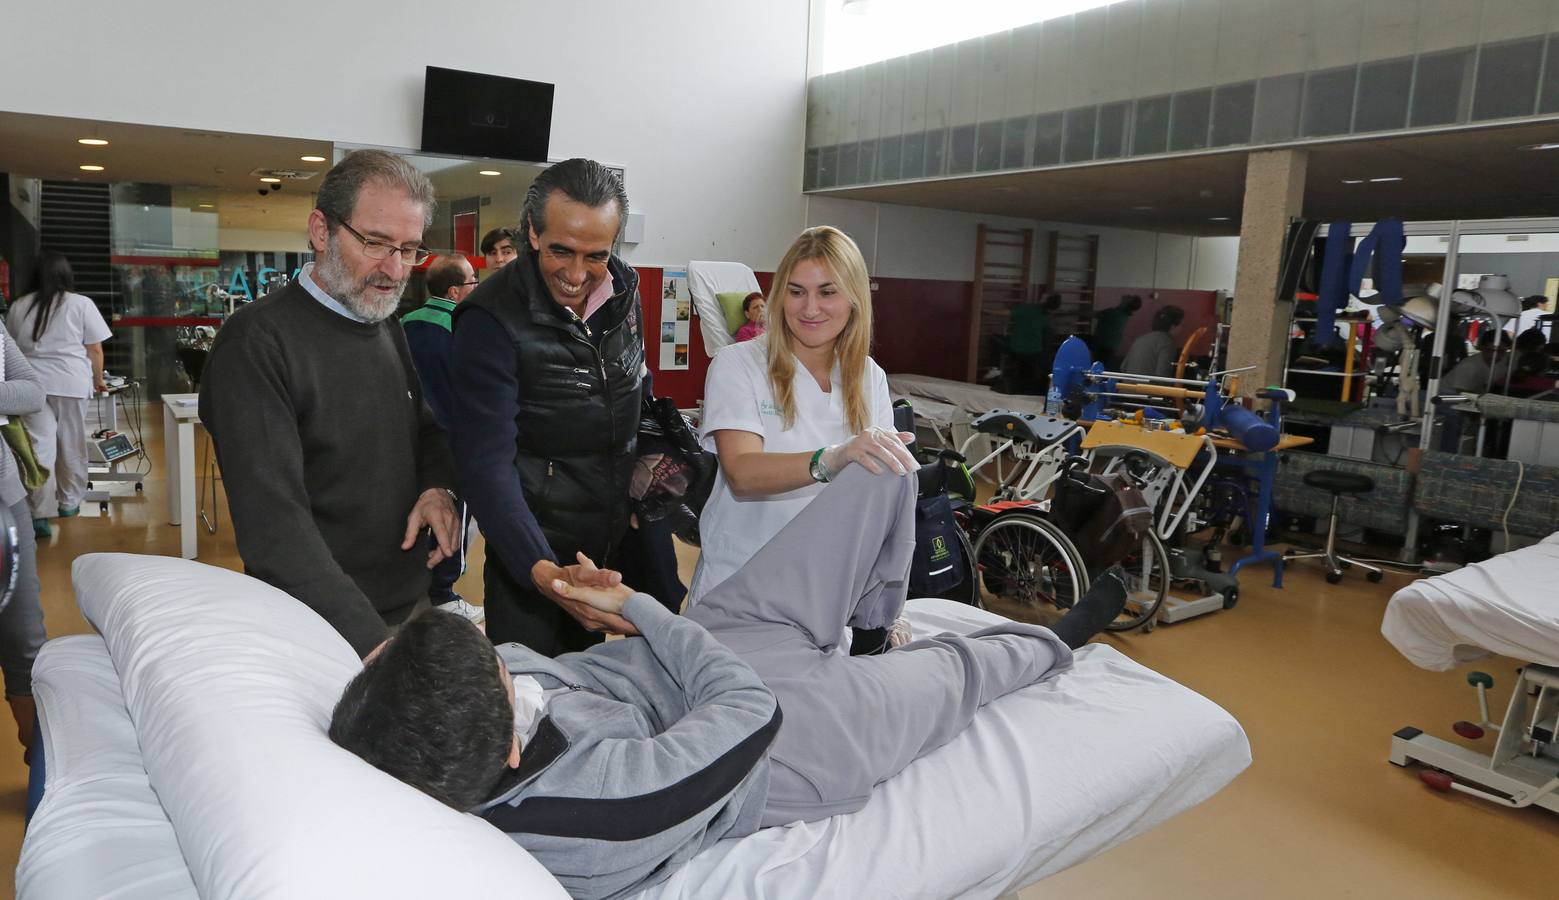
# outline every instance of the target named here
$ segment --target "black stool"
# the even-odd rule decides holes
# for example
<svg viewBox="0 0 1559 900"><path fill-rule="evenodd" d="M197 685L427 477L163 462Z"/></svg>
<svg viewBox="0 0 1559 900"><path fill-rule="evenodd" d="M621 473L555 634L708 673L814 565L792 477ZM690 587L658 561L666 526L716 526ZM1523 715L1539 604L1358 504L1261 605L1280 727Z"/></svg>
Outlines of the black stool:
<svg viewBox="0 0 1559 900"><path fill-rule="evenodd" d="M1332 496L1330 519L1325 548L1321 551L1297 553L1292 550L1285 551L1284 561L1309 558L1320 558L1324 560L1328 569L1325 579L1328 583L1336 584L1341 581L1343 569L1355 565L1366 570L1369 582L1381 582L1384 572L1378 568L1338 554L1335 547L1339 520L1338 512L1341 498L1344 494L1356 496L1370 493L1373 489L1373 479L1364 475L1337 471L1317 470L1306 473L1302 479L1306 486L1328 491Z"/></svg>

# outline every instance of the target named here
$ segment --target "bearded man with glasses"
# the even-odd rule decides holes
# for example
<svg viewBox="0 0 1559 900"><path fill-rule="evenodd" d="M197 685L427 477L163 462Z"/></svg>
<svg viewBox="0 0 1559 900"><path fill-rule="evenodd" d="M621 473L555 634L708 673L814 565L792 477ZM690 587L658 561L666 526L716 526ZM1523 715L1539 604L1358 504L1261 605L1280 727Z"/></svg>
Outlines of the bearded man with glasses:
<svg viewBox="0 0 1559 900"><path fill-rule="evenodd" d="M455 475L445 436L425 402L402 329L392 318L412 270L429 256L421 241L433 215L436 200L431 182L403 159L383 151L367 150L351 153L325 175L307 223L314 257L294 282L235 313L219 331L202 378L199 412L213 441L230 504L238 550L247 572L291 594L315 610L365 656L429 594L429 570L458 550L458 521L451 491Z"/></svg>

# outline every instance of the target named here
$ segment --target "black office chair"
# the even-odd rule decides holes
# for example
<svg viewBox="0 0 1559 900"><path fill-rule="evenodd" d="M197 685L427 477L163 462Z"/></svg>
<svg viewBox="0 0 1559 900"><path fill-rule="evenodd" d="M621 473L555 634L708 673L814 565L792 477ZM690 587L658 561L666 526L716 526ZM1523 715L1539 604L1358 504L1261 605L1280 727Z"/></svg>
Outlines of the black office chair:
<svg viewBox="0 0 1559 900"><path fill-rule="evenodd" d="M1324 551L1296 552L1292 548L1284 552L1284 562L1309 558L1322 558L1327 566L1326 582L1333 584L1340 583L1344 569L1356 565L1366 570L1368 581L1378 583L1384 577L1381 569L1339 554L1336 550L1340 500L1343 495L1361 496L1370 493L1374 486L1373 479L1366 475L1338 471L1318 470L1306 473L1302 480L1306 486L1328 491L1332 496L1330 519Z"/></svg>

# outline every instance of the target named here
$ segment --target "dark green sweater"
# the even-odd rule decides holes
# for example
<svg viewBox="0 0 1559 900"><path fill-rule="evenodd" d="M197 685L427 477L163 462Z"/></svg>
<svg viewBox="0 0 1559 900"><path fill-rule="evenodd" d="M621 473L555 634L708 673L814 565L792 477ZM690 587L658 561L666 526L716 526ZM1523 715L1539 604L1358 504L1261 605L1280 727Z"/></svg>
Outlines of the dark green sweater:
<svg viewBox="0 0 1559 900"><path fill-rule="evenodd" d="M426 541L401 551L408 515L423 489L453 487L453 466L444 436L425 405L400 326L392 319L368 326L331 312L296 283L238 311L220 330L202 376L200 418L214 440L240 553L248 573L289 593L318 612L363 655L373 648L427 591Z"/></svg>

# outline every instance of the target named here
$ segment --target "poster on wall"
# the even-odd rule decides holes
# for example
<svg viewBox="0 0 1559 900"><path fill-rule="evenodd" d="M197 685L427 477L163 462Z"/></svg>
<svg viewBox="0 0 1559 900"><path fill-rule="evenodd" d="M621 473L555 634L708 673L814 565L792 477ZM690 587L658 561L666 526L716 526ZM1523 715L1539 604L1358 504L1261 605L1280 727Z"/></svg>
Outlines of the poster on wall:
<svg viewBox="0 0 1559 900"><path fill-rule="evenodd" d="M663 269L663 279L660 321L659 370L684 370L688 368L688 348L690 331L691 297L687 284L687 274L685 269Z"/></svg>

